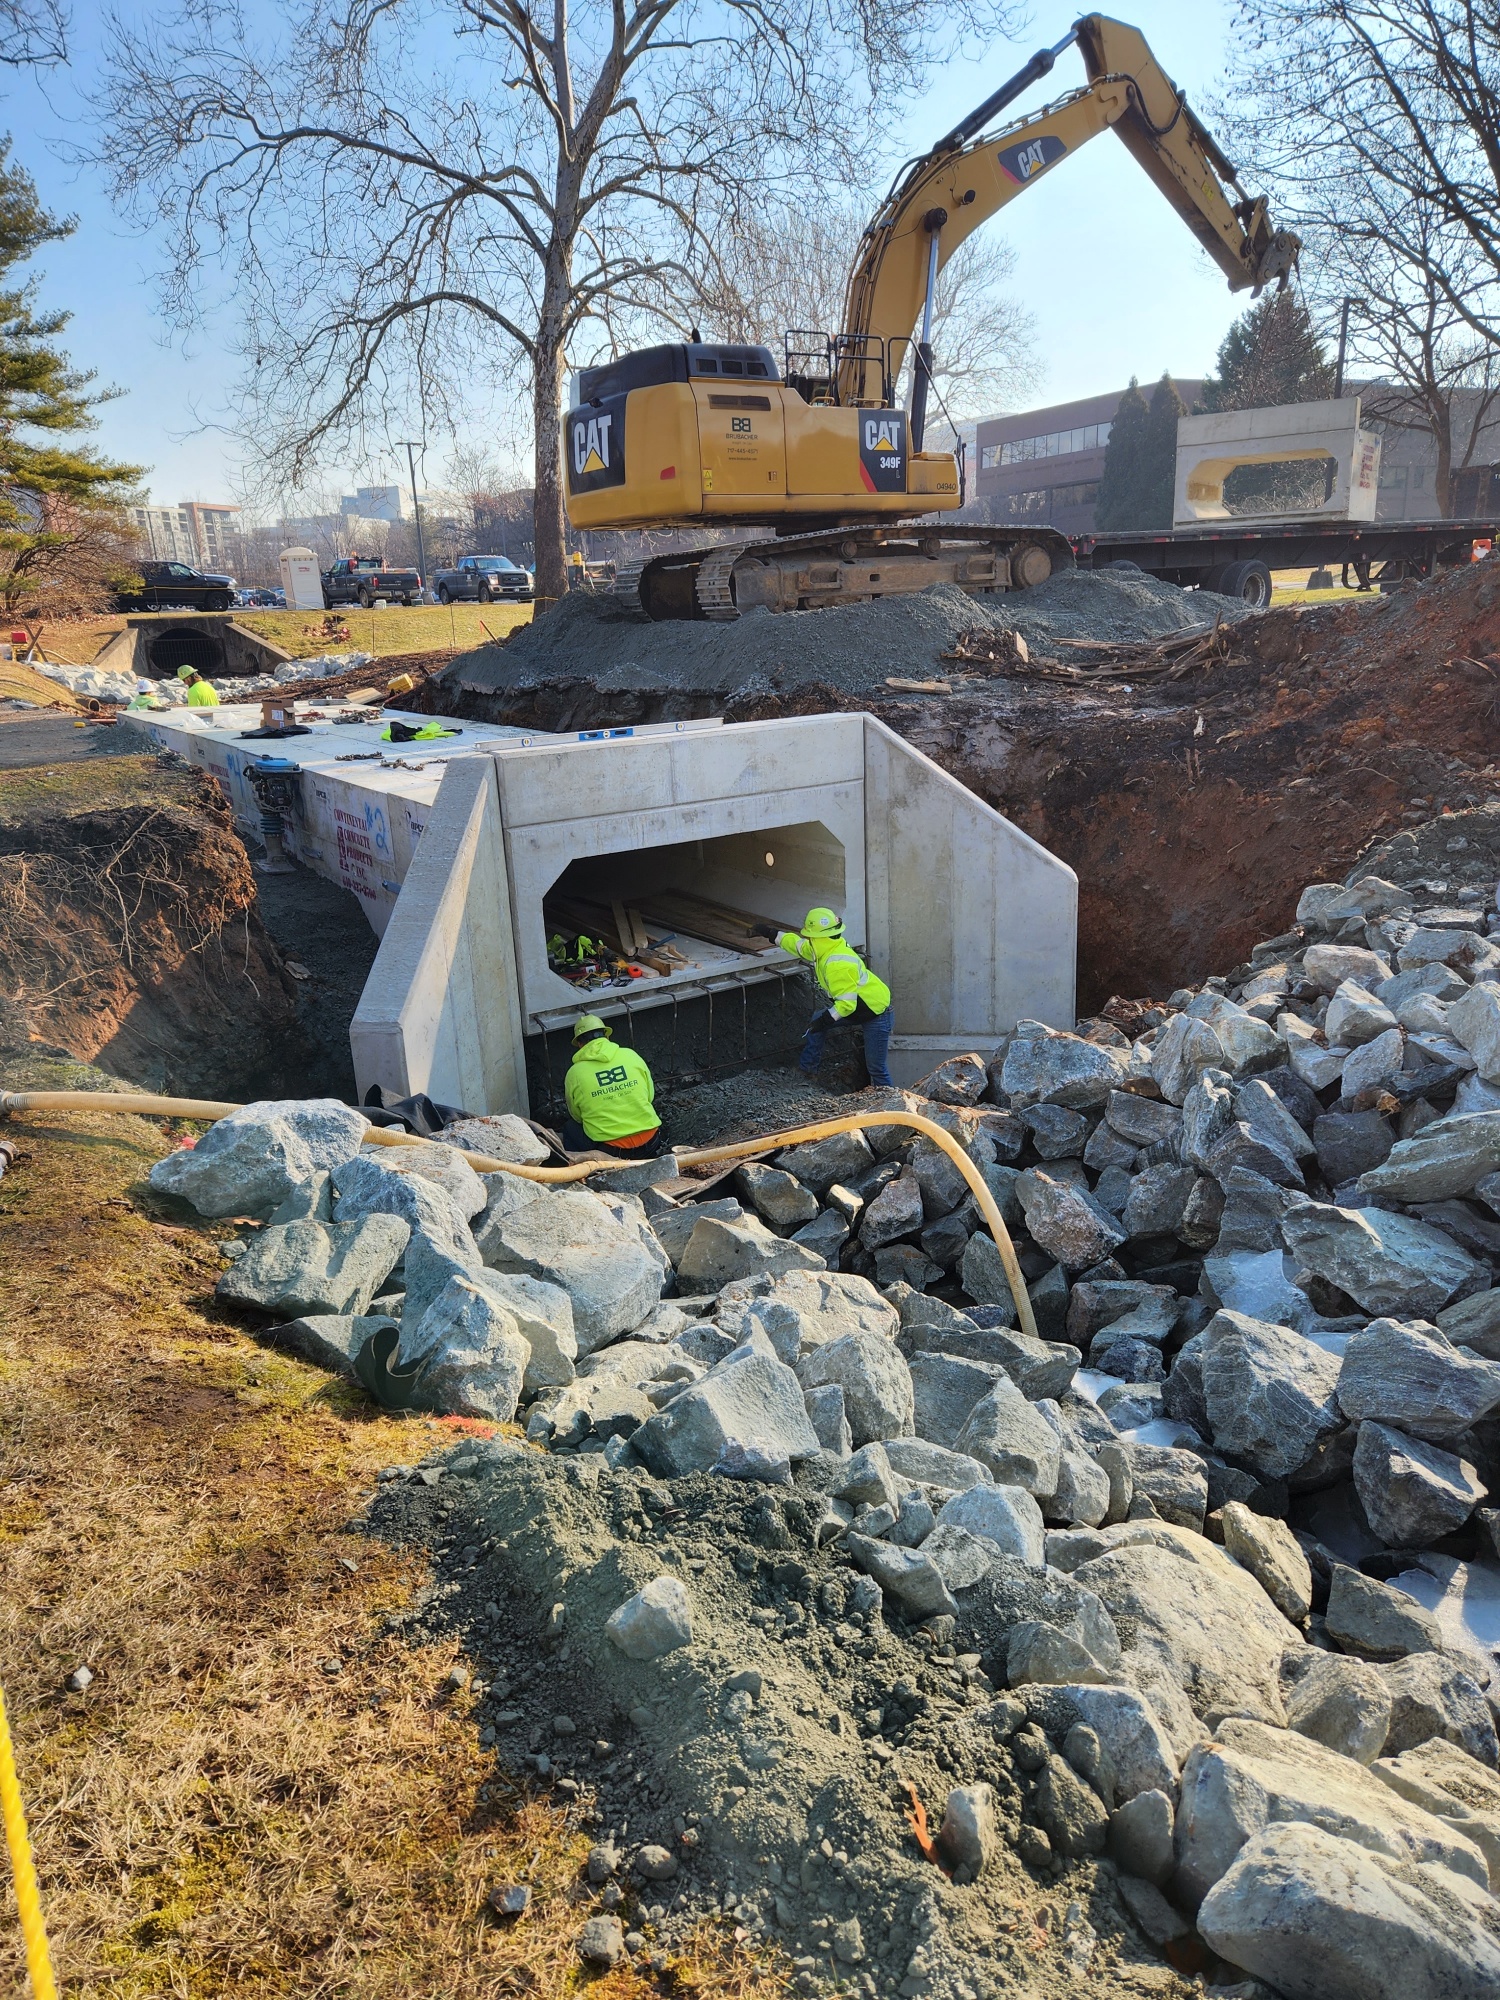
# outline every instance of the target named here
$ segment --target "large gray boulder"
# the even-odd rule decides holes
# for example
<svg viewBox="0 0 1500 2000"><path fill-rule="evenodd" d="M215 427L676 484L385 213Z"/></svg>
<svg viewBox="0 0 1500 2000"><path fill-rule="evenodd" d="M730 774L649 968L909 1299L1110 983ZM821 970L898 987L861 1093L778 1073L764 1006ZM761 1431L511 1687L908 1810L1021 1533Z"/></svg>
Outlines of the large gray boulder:
<svg viewBox="0 0 1500 2000"><path fill-rule="evenodd" d="M882 1335L858 1331L811 1349L797 1364L797 1378L804 1390L834 1384L843 1391L846 1412L855 1446L911 1434L914 1428L914 1391L909 1366L892 1341ZM930 1441L942 1444L949 1442L939 1438Z"/></svg>
<svg viewBox="0 0 1500 2000"><path fill-rule="evenodd" d="M1384 1162L1361 1175L1358 1189L1364 1199L1388 1198L1402 1202L1429 1202L1469 1193L1481 1179L1500 1169L1500 1111L1446 1116L1393 1146Z"/></svg>
<svg viewBox="0 0 1500 2000"><path fill-rule="evenodd" d="M1345 979L1336 990L1330 1001L1323 1028L1329 1042L1353 1048L1367 1043L1398 1025L1395 1016L1386 1005L1352 979Z"/></svg>
<svg viewBox="0 0 1500 2000"><path fill-rule="evenodd" d="M783 1358L791 1362L800 1354L858 1331L892 1340L900 1324L898 1310L866 1279L853 1274L800 1268L775 1274L765 1273L731 1282L720 1291L714 1311L715 1324L742 1339L753 1325L764 1326Z"/></svg>
<svg viewBox="0 0 1500 2000"><path fill-rule="evenodd" d="M1362 1847L1448 1869L1487 1890L1488 1869L1480 1848L1429 1813L1403 1799L1365 1767L1304 1736L1238 1716L1220 1722L1215 1741L1197 1743L1185 1758L1176 1827L1177 1889L1186 1906L1195 1908L1227 1871L1244 1843L1273 1822L1297 1821L1316 1825Z"/></svg>
<svg viewBox="0 0 1500 2000"><path fill-rule="evenodd" d="M891 1470L901 1479L950 1493L963 1492L976 1485L988 1483L990 1475L977 1460L946 1450L914 1436L885 1440L883 1450Z"/></svg>
<svg viewBox="0 0 1500 2000"><path fill-rule="evenodd" d="M1377 1422L1367 1421L1360 1425L1352 1466L1355 1486L1371 1529L1390 1548L1420 1548L1460 1529L1487 1492L1472 1464L1454 1454Z"/></svg>
<svg viewBox="0 0 1500 2000"><path fill-rule="evenodd" d="M1310 947L1304 955L1303 966L1305 977L1331 998L1345 980L1353 980L1368 990L1378 991L1379 985L1392 977L1392 968L1387 960L1375 952L1356 946L1317 944Z"/></svg>
<svg viewBox="0 0 1500 2000"><path fill-rule="evenodd" d="M1283 1478L1298 1470L1344 1421L1335 1397L1340 1367L1338 1359L1288 1328L1260 1321L1238 1312L1221 1309L1204 1329L1199 1356L1204 1401L1216 1449L1268 1480Z"/></svg>
<svg viewBox="0 0 1500 2000"><path fill-rule="evenodd" d="M858 1181L874 1166L874 1155L863 1132L847 1132L791 1148L777 1156L776 1166L803 1182L821 1202L834 1184ZM910 1135L898 1129L898 1140Z"/></svg>
<svg viewBox="0 0 1500 2000"><path fill-rule="evenodd" d="M772 1356L743 1347L709 1372L633 1433L632 1444L639 1457L658 1478L674 1478L696 1471L711 1471L735 1453L757 1448L792 1462L817 1456L821 1447L806 1410L801 1386L792 1371Z"/></svg>
<svg viewBox="0 0 1500 2000"><path fill-rule="evenodd" d="M1444 1868L1384 1857L1315 1824L1268 1824L1247 1841L1197 1912L1200 1932L1213 1950L1267 1984L1285 2000L1488 2000L1500 1984L1500 1941L1494 1933L1494 1902L1471 1879Z"/></svg>
<svg viewBox="0 0 1500 2000"><path fill-rule="evenodd" d="M913 1425L917 1436L951 1450L977 1402L991 1391L1004 1372L996 1365L950 1355L919 1352L911 1357L908 1363L914 1398Z"/></svg>
<svg viewBox="0 0 1500 2000"><path fill-rule="evenodd" d="M1290 1728L1361 1764L1371 1765L1385 1747L1391 1716L1391 1695L1379 1669L1357 1658L1326 1652L1311 1645L1291 1648L1283 1660L1283 1697Z"/></svg>
<svg viewBox="0 0 1500 2000"><path fill-rule="evenodd" d="M1009 1278L1000 1252L991 1235L980 1228L969 1237L960 1260L958 1276L965 1297L980 1305L1010 1308L1010 1319L1014 1321L1015 1309Z"/></svg>
<svg viewBox="0 0 1500 2000"><path fill-rule="evenodd" d="M1371 1767L1375 1775L1401 1795L1435 1815L1483 1848L1489 1860L1492 1889L1500 1888L1500 1778L1457 1745L1436 1736L1406 1751L1378 1758Z"/></svg>
<svg viewBox="0 0 1500 2000"><path fill-rule="evenodd" d="M188 1200L200 1214L214 1219L235 1214L268 1217L299 1185L358 1156L368 1121L358 1112L334 1099L255 1101L216 1121L194 1146L181 1148L153 1165L147 1178L154 1189Z"/></svg>
<svg viewBox="0 0 1500 2000"><path fill-rule="evenodd" d="M530 1352L510 1311L470 1274L455 1274L409 1334L404 1326L396 1363L403 1371L416 1368L412 1385L414 1401L435 1411L505 1423L516 1414Z"/></svg>
<svg viewBox="0 0 1500 2000"><path fill-rule="evenodd" d="M1405 1593L1345 1565L1334 1564L1326 1616L1328 1635L1345 1651L1376 1662L1392 1661L1416 1652L1441 1650L1444 1643L1441 1627L1434 1615Z"/></svg>
<svg viewBox="0 0 1500 2000"><path fill-rule="evenodd" d="M529 1396L544 1388L563 1386L574 1379L578 1354L571 1299L561 1287L522 1273L504 1273L483 1269L472 1277L488 1294L509 1311L529 1351L523 1390Z"/></svg>
<svg viewBox="0 0 1500 2000"><path fill-rule="evenodd" d="M1041 1511L1032 1495L1021 1487L996 1485L986 1482L955 1493L944 1504L938 1514L938 1524L960 1527L992 1543L1005 1552L1040 1567L1044 1560L1044 1525Z"/></svg>
<svg viewBox="0 0 1500 2000"><path fill-rule="evenodd" d="M827 1265L822 1256L800 1244L776 1236L759 1218L746 1215L734 1221L705 1217L697 1222L676 1267L685 1290L713 1293L740 1279L777 1275L795 1270L824 1271Z"/></svg>
<svg viewBox="0 0 1500 2000"><path fill-rule="evenodd" d="M1216 1546L1189 1530L1159 1522L1141 1522L1106 1531L1114 1540L1134 1530L1139 1540L1118 1539L1109 1552L1081 1564L1072 1579L1095 1593L1113 1617L1122 1642L1122 1679L1137 1687L1149 1701L1181 1754L1201 1735L1200 1722L1227 1713L1251 1714L1284 1726L1279 1674L1283 1652L1301 1636L1273 1605L1258 1583Z"/></svg>
<svg viewBox="0 0 1500 2000"><path fill-rule="evenodd" d="M1205 1022L1185 1013L1172 1016L1159 1032L1150 1057L1151 1076L1169 1104L1183 1107L1191 1089L1204 1070L1223 1068L1226 1053L1215 1031Z"/></svg>
<svg viewBox="0 0 1500 2000"><path fill-rule="evenodd" d="M1296 1327L1311 1310L1305 1292L1291 1282L1286 1259L1279 1248L1262 1252L1242 1250L1208 1254L1204 1260L1202 1289L1213 1303L1264 1323Z"/></svg>
<svg viewBox="0 0 1500 2000"><path fill-rule="evenodd" d="M1105 1115L1108 1127L1138 1148L1161 1146L1175 1152L1180 1148L1184 1115L1177 1106L1142 1096L1135 1092L1122 1090L1112 1093L1107 1101Z"/></svg>
<svg viewBox="0 0 1500 2000"><path fill-rule="evenodd" d="M1200 1177L1195 1167L1165 1161L1147 1168L1133 1177L1121 1216L1128 1238L1136 1239L1179 1234L1187 1205Z"/></svg>
<svg viewBox="0 0 1500 2000"><path fill-rule="evenodd" d="M333 1168L334 1218L341 1223L373 1214L393 1215L405 1221L413 1236L424 1236L432 1246L465 1268L477 1268L481 1258L466 1217L447 1189L430 1179L410 1173L398 1172L367 1152Z"/></svg>
<svg viewBox="0 0 1500 2000"><path fill-rule="evenodd" d="M224 1301L288 1320L318 1315L365 1316L375 1294L400 1259L408 1240L407 1224L395 1217L379 1214L340 1224L305 1221L265 1228L219 1279L215 1294Z"/></svg>
<svg viewBox="0 0 1500 2000"><path fill-rule="evenodd" d="M1475 1673L1479 1663L1434 1651L1423 1651L1386 1664L1379 1669L1391 1695L1392 1709L1385 1749L1391 1756L1437 1738L1454 1744L1485 1768L1493 1772L1500 1760L1495 1720Z"/></svg>
<svg viewBox="0 0 1500 2000"><path fill-rule="evenodd" d="M438 1135L438 1142L497 1160L526 1165L544 1165L551 1156L551 1149L542 1141L524 1118L514 1114L486 1114L459 1120Z"/></svg>
<svg viewBox="0 0 1500 2000"><path fill-rule="evenodd" d="M1237 1119L1247 1122L1255 1134L1295 1160L1303 1160L1313 1156L1316 1150L1313 1139L1273 1088L1263 1078L1255 1077L1241 1085L1235 1095L1234 1106Z"/></svg>
<svg viewBox="0 0 1500 2000"><path fill-rule="evenodd" d="M571 1300L578 1353L584 1356L640 1324L660 1300L666 1257L659 1249L654 1256L643 1240L644 1228L616 1213L607 1199L576 1188L546 1188L541 1196L498 1222L489 1233L488 1265L502 1272L521 1272L560 1288Z"/></svg>
<svg viewBox="0 0 1500 2000"><path fill-rule="evenodd" d="M1449 1005L1445 1020L1446 1030L1473 1056L1478 1074L1488 1080L1500 1080L1500 989L1487 980L1476 984Z"/></svg>
<svg viewBox="0 0 1500 2000"><path fill-rule="evenodd" d="M1088 1109L1105 1103L1111 1091L1123 1084L1130 1072L1128 1052L1085 1040L1081 1037L1051 1029L1036 1021L1019 1021L1002 1064L1001 1083L1013 1108L1020 1110L1043 1101L1074 1109Z"/></svg>
<svg viewBox="0 0 1500 2000"><path fill-rule="evenodd" d="M923 1191L914 1173L905 1170L883 1188L867 1206L861 1219L859 1239L864 1249L870 1252L914 1234L921 1229L924 1219Z"/></svg>
<svg viewBox="0 0 1500 2000"><path fill-rule="evenodd" d="M752 1162L741 1167L736 1177L743 1193L764 1221L776 1228L792 1231L815 1219L819 1212L818 1200L802 1182L783 1170Z"/></svg>
<svg viewBox="0 0 1500 2000"><path fill-rule="evenodd" d="M1228 1501L1220 1511L1225 1551L1253 1576L1278 1609L1291 1623L1301 1626L1310 1614L1312 1596L1312 1581L1309 1560L1291 1529L1275 1518L1253 1512L1241 1501Z"/></svg>
<svg viewBox="0 0 1500 2000"><path fill-rule="evenodd" d="M1127 1238L1122 1224L1085 1188L1075 1187L1036 1168L1021 1175L1016 1185L1030 1234L1039 1246L1068 1270L1082 1270L1107 1258Z"/></svg>
<svg viewBox="0 0 1500 2000"><path fill-rule="evenodd" d="M1093 1731L1100 1745L1100 1766L1094 1781L1106 1805L1119 1805L1142 1794L1154 1792L1175 1800L1179 1785L1180 1759L1152 1708L1136 1688L1119 1684L1084 1683L1056 1685L1029 1684L1015 1691L1031 1719L1051 1738L1062 1743L1076 1725Z"/></svg>
<svg viewBox="0 0 1500 2000"><path fill-rule="evenodd" d="M930 1554L893 1545L852 1531L844 1537L844 1546L857 1567L879 1584L883 1593L894 1600L910 1620L922 1620L935 1615L956 1613L958 1607L942 1570Z"/></svg>
<svg viewBox="0 0 1500 2000"><path fill-rule="evenodd" d="M1235 1093L1231 1076L1223 1069L1210 1067L1199 1075L1184 1100L1181 1151L1183 1161L1202 1171L1206 1171L1213 1149L1236 1122Z"/></svg>
<svg viewBox="0 0 1500 2000"><path fill-rule="evenodd" d="M1320 1277L1344 1292L1370 1314L1429 1319L1459 1293L1481 1289L1488 1284L1488 1268L1461 1250L1445 1232L1410 1217L1378 1210L1356 1210L1309 1202L1292 1208L1281 1222L1284 1241L1300 1272Z"/></svg>
<svg viewBox="0 0 1500 2000"><path fill-rule="evenodd" d="M484 1183L459 1150L433 1143L380 1148L379 1163L389 1172L413 1175L442 1188L451 1196L457 1209L467 1222L480 1214L487 1206L489 1195Z"/></svg>
<svg viewBox="0 0 1500 2000"><path fill-rule="evenodd" d="M1038 1499L1049 1498L1057 1489L1061 1445L1054 1429L1008 1378L1003 1378L974 1405L952 1449L981 1463L998 1485L1018 1485Z"/></svg>
<svg viewBox="0 0 1500 2000"><path fill-rule="evenodd" d="M1382 1317L1350 1338L1338 1378L1338 1401L1346 1416L1355 1421L1375 1420L1433 1442L1454 1437L1500 1408L1500 1365L1466 1355L1430 1327Z"/></svg>
<svg viewBox="0 0 1500 2000"><path fill-rule="evenodd" d="M396 1322L385 1315L309 1315L277 1325L270 1335L277 1346L316 1366L353 1378L355 1359L366 1342L380 1329L395 1326Z"/></svg>

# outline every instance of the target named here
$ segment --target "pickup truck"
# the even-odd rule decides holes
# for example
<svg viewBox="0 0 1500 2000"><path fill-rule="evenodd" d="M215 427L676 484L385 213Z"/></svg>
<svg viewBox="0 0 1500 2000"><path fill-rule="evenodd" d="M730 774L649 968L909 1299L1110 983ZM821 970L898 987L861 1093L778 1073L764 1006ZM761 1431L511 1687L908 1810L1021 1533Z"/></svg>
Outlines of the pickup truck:
<svg viewBox="0 0 1500 2000"><path fill-rule="evenodd" d="M440 603L462 600L489 601L531 601L534 597L534 582L530 572L503 556L485 555L464 555L453 568L437 570L433 579L434 591Z"/></svg>
<svg viewBox="0 0 1500 2000"><path fill-rule="evenodd" d="M368 608L373 606L377 598L394 599L408 606L422 593L421 576L414 569L387 569L376 559L351 555L336 560L321 576L324 606L330 609L339 604L356 603Z"/></svg>

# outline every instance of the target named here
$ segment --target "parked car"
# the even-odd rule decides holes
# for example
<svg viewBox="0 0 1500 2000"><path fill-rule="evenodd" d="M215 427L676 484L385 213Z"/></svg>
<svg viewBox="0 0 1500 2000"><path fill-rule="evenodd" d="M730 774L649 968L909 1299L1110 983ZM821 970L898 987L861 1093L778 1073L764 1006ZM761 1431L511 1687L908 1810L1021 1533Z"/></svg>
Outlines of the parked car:
<svg viewBox="0 0 1500 2000"><path fill-rule="evenodd" d="M234 607L236 585L233 576L201 572L185 564L166 561L144 561L138 565L144 586L139 592L117 593L117 607L122 610L150 610L166 608L185 608L198 610L227 611Z"/></svg>
<svg viewBox="0 0 1500 2000"><path fill-rule="evenodd" d="M386 568L378 559L350 555L339 559L321 573L325 609L340 604L357 603L368 608L373 606L377 598L394 599L408 606L422 593L422 578L415 569Z"/></svg>
<svg viewBox="0 0 1500 2000"><path fill-rule="evenodd" d="M534 597L534 580L530 572L502 555L464 555L452 569L441 569L434 574L434 590L439 602L445 603L458 600L491 601L531 601Z"/></svg>
<svg viewBox="0 0 1500 2000"><path fill-rule="evenodd" d="M237 594L237 600L242 608L285 608L285 594L283 590L264 587L254 587L241 590Z"/></svg>

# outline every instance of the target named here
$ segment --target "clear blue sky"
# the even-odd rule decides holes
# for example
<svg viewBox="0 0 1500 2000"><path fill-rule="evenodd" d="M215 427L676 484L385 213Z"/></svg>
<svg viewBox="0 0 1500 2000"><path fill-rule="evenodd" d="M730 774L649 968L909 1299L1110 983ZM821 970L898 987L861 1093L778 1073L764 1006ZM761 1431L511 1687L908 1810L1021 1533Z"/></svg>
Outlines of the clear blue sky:
<svg viewBox="0 0 1500 2000"><path fill-rule="evenodd" d="M66 148L89 140L98 11L93 0L75 0L75 67L37 82L13 81L0 99L0 126L14 135L14 156L34 174L49 205L79 215L78 234L43 254L44 302L75 314L66 340L75 361L128 392L103 412L98 442L109 454L151 467L148 478L155 500L232 499L236 446L221 427L235 374L233 302L221 306L186 345L161 323L150 282L161 248L126 231L90 173L66 163ZM1008 210L1002 229L1017 255L1015 287L1035 316L1043 374L1033 402L1048 403L1120 388L1132 373L1151 381L1165 368L1188 378L1207 372L1230 320L1243 305L1122 148L1107 134ZM1162 63L1201 109L1215 87L1229 29L1229 0L1118 0L1118 14L1142 29ZM1076 10L1047 0L1016 44L999 44L981 61L950 63L903 121L897 139L913 152L947 129L1040 45L1064 34ZM1071 51L1027 105L1061 94L1082 80L1081 60ZM440 445L428 459L428 477L436 479L443 459ZM347 468L329 467L329 484L349 475ZM884 191L885 167L870 192Z"/></svg>

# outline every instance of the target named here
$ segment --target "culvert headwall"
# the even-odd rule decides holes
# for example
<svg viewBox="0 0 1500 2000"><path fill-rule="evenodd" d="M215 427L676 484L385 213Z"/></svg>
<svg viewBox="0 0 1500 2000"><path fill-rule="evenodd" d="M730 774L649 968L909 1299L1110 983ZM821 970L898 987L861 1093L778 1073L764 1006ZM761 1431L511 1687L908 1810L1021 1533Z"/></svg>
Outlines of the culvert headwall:
<svg viewBox="0 0 1500 2000"><path fill-rule="evenodd" d="M1073 1024L1078 884L1074 872L873 717L856 712L650 732L567 743L507 744L449 762L353 1022L351 1040L361 1094L374 1084L399 1097L420 1091L472 1110L541 1112L537 1062L583 1012L599 1012L627 1034L661 1009L741 1008L761 1019L798 966L748 933L754 917L798 925L810 904L836 902L848 934L895 990L892 1074L911 1082L948 1055L993 1044L1022 1017ZM598 929L643 931L661 969L623 984L579 985L561 974L549 945L560 925L587 938L591 910ZM660 1019L648 1027L653 1046L667 1039Z"/></svg>

